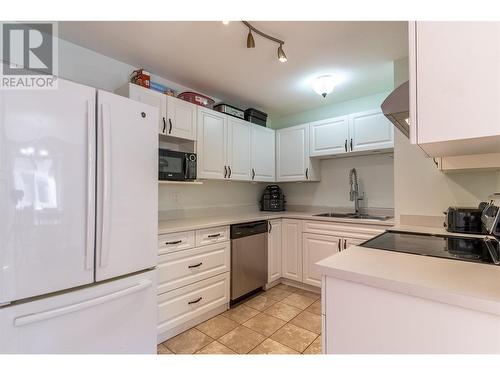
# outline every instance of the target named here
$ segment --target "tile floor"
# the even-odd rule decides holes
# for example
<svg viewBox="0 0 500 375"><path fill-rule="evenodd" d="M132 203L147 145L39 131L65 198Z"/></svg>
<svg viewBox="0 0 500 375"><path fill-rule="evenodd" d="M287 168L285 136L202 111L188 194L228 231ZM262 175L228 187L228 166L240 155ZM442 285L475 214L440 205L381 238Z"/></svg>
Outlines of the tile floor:
<svg viewBox="0 0 500 375"><path fill-rule="evenodd" d="M283 284L280 284L213 318L158 345L158 354L321 354L321 310L320 295Z"/></svg>

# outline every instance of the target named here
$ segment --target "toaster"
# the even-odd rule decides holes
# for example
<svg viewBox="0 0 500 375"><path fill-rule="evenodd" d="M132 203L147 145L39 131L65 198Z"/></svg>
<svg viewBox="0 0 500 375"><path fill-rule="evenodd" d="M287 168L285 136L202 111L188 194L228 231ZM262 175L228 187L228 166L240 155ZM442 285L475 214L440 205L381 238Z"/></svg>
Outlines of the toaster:
<svg viewBox="0 0 500 375"><path fill-rule="evenodd" d="M285 203L286 205L285 196L281 188L277 185L268 185L264 190L260 201L260 205L261 211L275 211L273 212L281 211L285 211Z"/></svg>
<svg viewBox="0 0 500 375"><path fill-rule="evenodd" d="M446 215L446 221L445 225L448 232L475 234L485 234L486 232L482 223L482 216L485 205L481 204L478 208L464 207L449 207L445 213Z"/></svg>

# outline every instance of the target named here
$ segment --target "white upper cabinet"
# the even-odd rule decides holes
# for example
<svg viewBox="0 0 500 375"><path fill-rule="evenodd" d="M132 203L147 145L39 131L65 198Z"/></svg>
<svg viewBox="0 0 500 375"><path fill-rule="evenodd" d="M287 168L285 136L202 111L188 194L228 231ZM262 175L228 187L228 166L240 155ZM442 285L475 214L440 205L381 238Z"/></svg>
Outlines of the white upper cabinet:
<svg viewBox="0 0 500 375"><path fill-rule="evenodd" d="M351 153L357 153L362 152L366 153L383 150L391 150L394 146L394 127L390 121L384 116L380 109L374 109L362 112L354 113L348 115L314 122L310 124L310 157L316 157L347 156Z"/></svg>
<svg viewBox="0 0 500 375"><path fill-rule="evenodd" d="M115 91L116 93L129 98L158 108L159 112L158 121L158 132L161 134L188 140L196 140L196 133L197 125L196 121L197 111L197 105L188 102L174 97L169 96L154 90L145 88L135 84L129 83Z"/></svg>
<svg viewBox="0 0 500 375"><path fill-rule="evenodd" d="M167 124L167 96L159 92L149 89L143 87L132 83L129 83L115 91L120 95L128 97L133 100L141 102L152 106L158 108L159 112L158 119L158 132L161 134L166 134Z"/></svg>
<svg viewBox="0 0 500 375"><path fill-rule="evenodd" d="M364 151L370 151L393 148L394 146L394 126L383 114L380 109L376 109L349 115L349 140L348 149L353 152Z"/></svg>
<svg viewBox="0 0 500 375"><path fill-rule="evenodd" d="M310 124L310 156L321 156L341 154L347 152L349 133L349 121L348 116L343 116L339 117L317 121Z"/></svg>
<svg viewBox="0 0 500 375"><path fill-rule="evenodd" d="M167 117L165 130L163 134L184 139L192 140L196 140L196 125L197 105L188 102L174 97L164 95L166 98L166 115Z"/></svg>
<svg viewBox="0 0 500 375"><path fill-rule="evenodd" d="M271 182L275 181L275 131L271 129L262 126L251 124L251 179L254 181Z"/></svg>
<svg viewBox="0 0 500 375"><path fill-rule="evenodd" d="M317 161L311 161L309 154L309 124L305 124L282 129L276 131L277 173L277 181L300 181L317 180L318 176L317 174L318 166Z"/></svg>
<svg viewBox="0 0 500 375"><path fill-rule="evenodd" d="M410 98L410 136L412 143L417 144L430 156L445 156L500 152L500 22L409 22Z"/></svg>
<svg viewBox="0 0 500 375"><path fill-rule="evenodd" d="M228 134L227 138L228 142L227 147L227 179L245 181L251 180L251 123L229 116L227 129Z"/></svg>
<svg viewBox="0 0 500 375"><path fill-rule="evenodd" d="M197 116L198 120L197 137L197 151L198 157L197 172L198 178L213 179L225 179L228 174L227 166L226 162L227 158L227 116L218 112L208 109L199 106Z"/></svg>

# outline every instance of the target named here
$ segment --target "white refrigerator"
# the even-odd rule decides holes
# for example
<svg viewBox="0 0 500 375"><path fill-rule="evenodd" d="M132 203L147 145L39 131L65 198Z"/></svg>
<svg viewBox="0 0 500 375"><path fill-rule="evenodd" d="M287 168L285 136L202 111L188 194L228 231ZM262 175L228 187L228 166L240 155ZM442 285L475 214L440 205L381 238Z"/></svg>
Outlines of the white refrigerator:
<svg viewBox="0 0 500 375"><path fill-rule="evenodd" d="M157 109L101 90L59 79L57 90L0 90L0 353L156 353L156 286L157 242L157 160L158 156Z"/></svg>

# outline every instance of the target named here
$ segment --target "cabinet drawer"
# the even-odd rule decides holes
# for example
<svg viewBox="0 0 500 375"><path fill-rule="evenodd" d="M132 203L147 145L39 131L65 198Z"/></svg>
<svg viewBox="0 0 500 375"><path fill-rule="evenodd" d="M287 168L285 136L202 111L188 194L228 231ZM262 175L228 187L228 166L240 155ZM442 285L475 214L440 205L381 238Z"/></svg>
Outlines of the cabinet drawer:
<svg viewBox="0 0 500 375"><path fill-rule="evenodd" d="M196 246L199 246L212 244L227 241L229 241L230 237L230 233L229 226L224 226L220 227L215 227L197 230L196 231Z"/></svg>
<svg viewBox="0 0 500 375"><path fill-rule="evenodd" d="M163 294L158 296L158 333L162 333L199 316L213 309L229 302L230 284L230 273L225 273Z"/></svg>
<svg viewBox="0 0 500 375"><path fill-rule="evenodd" d="M195 245L195 231L187 231L185 232L180 232L167 234L159 236L158 251L160 255L182 250L193 248Z"/></svg>
<svg viewBox="0 0 500 375"><path fill-rule="evenodd" d="M219 274L230 271L230 241L218 244L210 245L173 253L161 255L159 258L158 271L158 293L160 294Z"/></svg>
<svg viewBox="0 0 500 375"><path fill-rule="evenodd" d="M328 235L340 237L348 237L352 238L365 239L367 240L383 232L391 227L390 225L384 226L380 225L360 224L356 224L337 222L307 220L303 222L303 232L308 233Z"/></svg>

